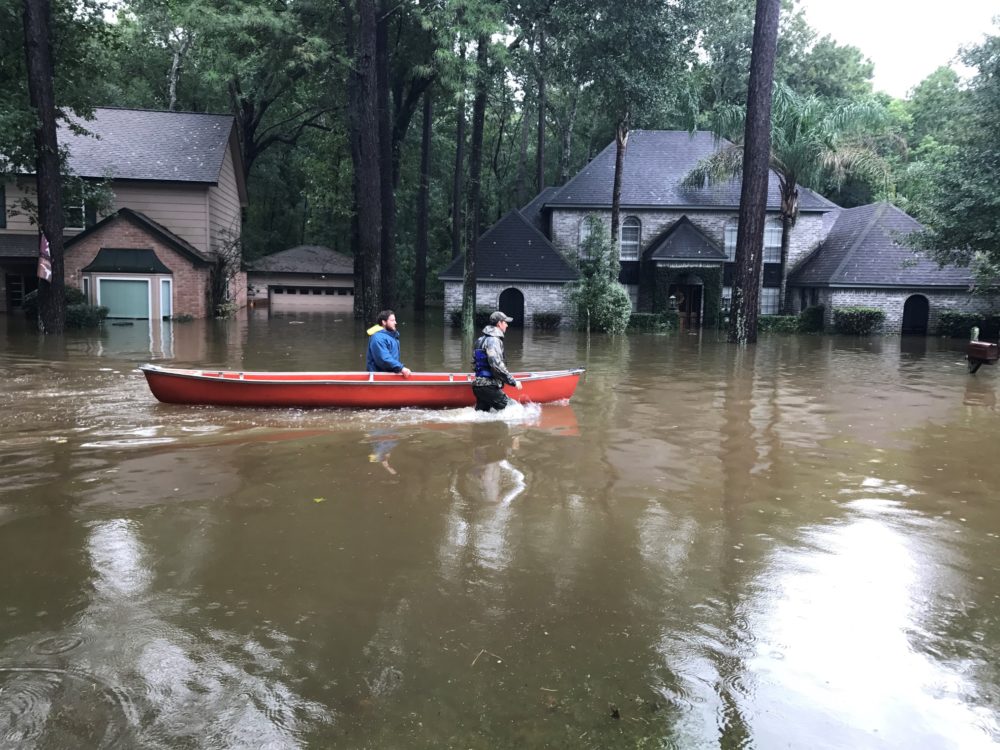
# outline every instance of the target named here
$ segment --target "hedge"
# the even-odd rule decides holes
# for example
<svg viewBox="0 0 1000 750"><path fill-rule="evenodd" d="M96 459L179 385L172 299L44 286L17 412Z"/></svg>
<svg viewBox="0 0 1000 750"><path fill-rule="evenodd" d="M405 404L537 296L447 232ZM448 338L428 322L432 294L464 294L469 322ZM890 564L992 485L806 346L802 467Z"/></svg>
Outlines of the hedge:
<svg viewBox="0 0 1000 750"><path fill-rule="evenodd" d="M634 331L663 331L676 329L679 316L678 312L650 313L635 312L631 314L628 324L628 329Z"/></svg>
<svg viewBox="0 0 1000 750"><path fill-rule="evenodd" d="M805 308L799 315L799 331L805 333L815 333L822 332L824 328L824 319L825 309L823 305L816 305Z"/></svg>
<svg viewBox="0 0 1000 750"><path fill-rule="evenodd" d="M885 319L885 312L879 309L864 307L848 307L834 310L834 327L836 332L841 334L865 336L873 334L883 323Z"/></svg>
<svg viewBox="0 0 1000 750"><path fill-rule="evenodd" d="M968 338L973 326L979 326L981 339L996 340L1000 335L1000 315L993 313L988 314L950 310L943 310L938 317L938 334L942 336L948 336L956 338Z"/></svg>
<svg viewBox="0 0 1000 750"><path fill-rule="evenodd" d="M105 306L96 306L88 304L85 296L80 289L70 286L64 286L64 299L66 304L65 327L69 329L90 328L99 327L108 316L109 308ZM26 316L30 319L36 318L38 313L37 290L33 290L24 296L23 303L23 310Z"/></svg>
<svg viewBox="0 0 1000 750"><path fill-rule="evenodd" d="M798 316L790 315L763 315L758 317L758 331L763 332L794 333L800 331L800 321Z"/></svg>
<svg viewBox="0 0 1000 750"><path fill-rule="evenodd" d="M548 330L556 329L560 326L562 319L562 314L559 312L536 312L533 316L533 326L535 329Z"/></svg>

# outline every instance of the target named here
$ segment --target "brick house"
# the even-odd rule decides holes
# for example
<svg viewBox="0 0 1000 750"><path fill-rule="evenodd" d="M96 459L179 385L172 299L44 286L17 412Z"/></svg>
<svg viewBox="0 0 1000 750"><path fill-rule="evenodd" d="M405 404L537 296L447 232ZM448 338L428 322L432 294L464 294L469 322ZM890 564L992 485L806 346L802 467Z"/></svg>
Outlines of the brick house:
<svg viewBox="0 0 1000 750"><path fill-rule="evenodd" d="M66 230L65 277L67 285L81 288L93 303L109 306L111 317L150 319L179 315L212 316L213 291L240 306L246 303L246 275L237 268L242 209L248 204L242 160L232 117L224 115L106 108L97 108L94 120L80 123L91 135L76 134L64 127L59 130L59 143L68 150L68 171L85 182L104 183L112 194L112 206L102 214L78 195L65 197ZM20 208L22 200L33 201L35 187L33 175L19 175L0 183L0 196L4 209L0 227L0 313L17 310L24 295L36 287L35 269L38 244L37 228Z"/></svg>
<svg viewBox="0 0 1000 750"><path fill-rule="evenodd" d="M722 143L710 132L634 130L630 135L624 163L620 221L621 282L628 289L635 311L663 312L673 298L684 321L688 326L716 325L731 301L740 195L740 180L689 189L681 183L696 164L719 148ZM778 176L770 173L760 296L762 314L799 313L803 300L827 303L826 315L858 298L887 309L886 332L898 332L902 324L903 289L894 270L899 248L877 231L857 235L856 257L881 254L885 261L870 264L864 286L838 288L818 279L794 275L801 265L837 251L837 238L852 216L869 215L874 206L845 211L812 190L799 186L799 217L790 231L787 269L781 263L781 226ZM546 189L519 213L530 217L540 236L575 270L588 229L587 217L595 216L609 228L616 150L613 141L563 187ZM526 244L524 235L496 230L511 218L509 214L484 234L477 246L477 268L490 267L489 277L479 273L477 296L480 300L518 289L525 300L525 319L529 322L533 309L561 304L564 321L571 322L574 312L568 296L557 288L571 281L552 281L546 298L539 298L522 279L533 270L539 240ZM970 298L968 274L954 268L936 272L936 266L906 250L910 262L919 262L919 273L907 278L921 281L914 288L938 289L927 298L931 306L966 309L981 303ZM445 315L462 301L458 260L439 276L445 283ZM782 275L789 275L789 290L784 307L779 299ZM891 216L905 217L911 230L920 225L894 207ZM804 282L808 291L804 297L799 289ZM830 234L838 223L842 229Z"/></svg>

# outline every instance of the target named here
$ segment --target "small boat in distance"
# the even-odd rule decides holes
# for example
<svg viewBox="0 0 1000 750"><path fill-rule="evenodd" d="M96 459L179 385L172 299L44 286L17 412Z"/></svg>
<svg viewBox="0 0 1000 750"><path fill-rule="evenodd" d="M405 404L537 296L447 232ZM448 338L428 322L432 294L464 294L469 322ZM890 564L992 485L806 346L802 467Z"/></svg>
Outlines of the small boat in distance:
<svg viewBox="0 0 1000 750"><path fill-rule="evenodd" d="M345 372L253 372L167 368L145 363L140 367L154 396L161 402L175 404L260 407L306 407L385 408L417 407L434 408L473 406L475 402L471 387L473 375L466 373L412 373L408 379L394 373ZM522 390L505 386L506 395L519 402L548 403L567 400L572 396L584 370L578 368L567 370L511 373L522 386Z"/></svg>

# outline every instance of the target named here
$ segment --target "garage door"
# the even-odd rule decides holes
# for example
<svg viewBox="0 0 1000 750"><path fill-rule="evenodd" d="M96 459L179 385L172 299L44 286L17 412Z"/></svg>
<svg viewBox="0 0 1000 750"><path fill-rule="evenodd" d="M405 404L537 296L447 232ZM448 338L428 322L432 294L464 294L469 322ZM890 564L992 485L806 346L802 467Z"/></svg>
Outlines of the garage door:
<svg viewBox="0 0 1000 750"><path fill-rule="evenodd" d="M340 287L314 287L300 286L269 286L269 304L272 310L325 311L348 312L353 311L353 298L351 289Z"/></svg>
<svg viewBox="0 0 1000 750"><path fill-rule="evenodd" d="M150 318L150 300L149 279L136 280L128 279L98 279L98 304L109 307L109 318L125 318L146 319Z"/></svg>

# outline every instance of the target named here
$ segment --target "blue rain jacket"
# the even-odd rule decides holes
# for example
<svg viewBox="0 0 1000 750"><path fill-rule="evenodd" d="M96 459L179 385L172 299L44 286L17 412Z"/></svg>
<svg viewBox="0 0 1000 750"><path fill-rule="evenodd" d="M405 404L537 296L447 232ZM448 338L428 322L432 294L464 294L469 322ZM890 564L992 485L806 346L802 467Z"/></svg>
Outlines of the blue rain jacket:
<svg viewBox="0 0 1000 750"><path fill-rule="evenodd" d="M377 325L368 331L371 332L367 354L367 371L372 372L401 372L404 366L400 360L400 345L398 332L391 332Z"/></svg>

